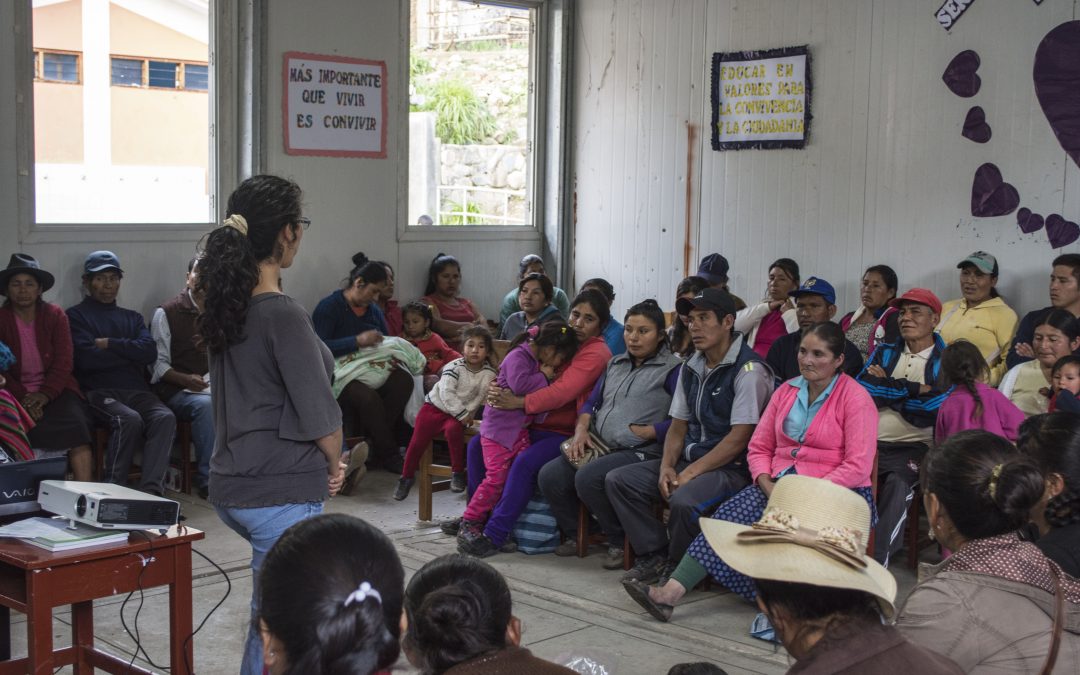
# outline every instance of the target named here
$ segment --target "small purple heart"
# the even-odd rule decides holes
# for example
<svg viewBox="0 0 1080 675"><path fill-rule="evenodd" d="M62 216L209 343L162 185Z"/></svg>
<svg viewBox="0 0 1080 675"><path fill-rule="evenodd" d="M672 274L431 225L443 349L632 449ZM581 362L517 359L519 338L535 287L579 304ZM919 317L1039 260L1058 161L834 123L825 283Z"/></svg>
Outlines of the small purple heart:
<svg viewBox="0 0 1080 675"><path fill-rule="evenodd" d="M993 163L985 163L976 170L972 188L971 205L971 212L974 217L991 217L1005 215L1015 210L1019 205L1020 198L1016 188L1003 180L1000 170Z"/></svg>
<svg viewBox="0 0 1080 675"><path fill-rule="evenodd" d="M1026 234L1030 234L1042 229L1044 222L1043 216L1039 214L1031 212L1027 207L1023 207L1017 213L1017 220L1020 230Z"/></svg>
<svg viewBox="0 0 1080 675"><path fill-rule="evenodd" d="M944 72L942 78L947 87L956 95L965 98L970 98L978 92L981 86L981 79L976 73L981 63L980 57L974 50L966 50L956 55L950 62Z"/></svg>
<svg viewBox="0 0 1080 675"><path fill-rule="evenodd" d="M1052 214L1047 216L1045 222L1048 238L1052 248L1057 249L1068 245L1076 241L1080 236L1080 225L1074 222L1067 220L1058 214Z"/></svg>
<svg viewBox="0 0 1080 675"><path fill-rule="evenodd" d="M965 119L962 132L962 136L977 143L985 143L990 140L992 133L990 125L986 122L984 110L979 106L973 106L968 112Z"/></svg>
<svg viewBox="0 0 1080 675"><path fill-rule="evenodd" d="M1073 162L1080 166L1080 79L1080 21L1074 20L1059 25L1049 32L1040 43L1036 51L1033 69L1033 77L1037 99L1052 130L1062 147Z"/></svg>

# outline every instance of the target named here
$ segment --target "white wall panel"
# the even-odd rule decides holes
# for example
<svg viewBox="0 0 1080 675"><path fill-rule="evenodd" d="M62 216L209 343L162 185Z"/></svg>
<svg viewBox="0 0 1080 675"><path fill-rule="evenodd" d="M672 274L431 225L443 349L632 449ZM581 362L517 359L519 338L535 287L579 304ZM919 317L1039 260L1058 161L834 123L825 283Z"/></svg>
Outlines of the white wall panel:
<svg viewBox="0 0 1080 675"><path fill-rule="evenodd" d="M1045 304L1045 278L1052 256L1079 246L1052 252L1043 233L1022 235L1013 216L973 219L969 209L972 176L981 163L992 160L1021 192L1021 203L1044 215L1058 211L1075 222L1080 215L1080 174L1055 141L1034 96L1030 69L1037 44L1050 28L1078 16L1076 0L1042 3L984 0L972 6L949 34L933 20L939 2L880 0L710 0L699 2L581 0L576 43L578 220L576 278L605 274L621 289L620 309L645 296L659 296L667 306L682 272L686 131L653 120L692 120L701 130L694 149L702 168L692 179L693 258L718 249L732 261L732 288L750 301L762 294L767 264L780 255L798 259L804 276L819 274L837 285L842 310L854 308L861 269L883 261L898 270L902 286L927 285L946 299L957 296L955 262L976 248L993 251L1002 263L1001 288L1018 312ZM811 46L813 87L810 141L806 149L714 152L709 148L708 67L712 52L773 48L798 44ZM972 99L960 99L946 89L940 76L951 58L966 48L981 55L982 90ZM980 146L959 136L967 109L982 105L994 132L990 143ZM674 72L663 97L642 98L661 72ZM642 22L641 15L669 11L665 21ZM643 69L637 65L643 49L654 64ZM674 53L658 46L673 39L682 43ZM643 155L626 153L630 147L650 149ZM668 227L657 241L646 235Z"/></svg>

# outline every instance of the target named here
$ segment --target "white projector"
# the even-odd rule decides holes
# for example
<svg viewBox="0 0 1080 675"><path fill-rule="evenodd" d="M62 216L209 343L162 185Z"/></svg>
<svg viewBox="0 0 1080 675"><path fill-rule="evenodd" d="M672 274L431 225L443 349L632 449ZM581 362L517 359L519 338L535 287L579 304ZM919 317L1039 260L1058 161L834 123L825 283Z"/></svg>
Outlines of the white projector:
<svg viewBox="0 0 1080 675"><path fill-rule="evenodd" d="M42 509L73 521L100 528L131 530L168 528L178 523L180 503L114 484L57 480L42 480L38 492L38 501Z"/></svg>

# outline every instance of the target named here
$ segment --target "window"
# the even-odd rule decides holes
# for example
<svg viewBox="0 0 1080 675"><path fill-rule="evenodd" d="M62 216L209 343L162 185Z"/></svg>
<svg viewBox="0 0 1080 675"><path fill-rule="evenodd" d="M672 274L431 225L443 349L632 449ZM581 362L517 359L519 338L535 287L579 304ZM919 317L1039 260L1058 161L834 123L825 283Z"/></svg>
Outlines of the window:
<svg viewBox="0 0 1080 675"><path fill-rule="evenodd" d="M121 57L111 57L111 85L118 86L147 87L173 89L184 89L196 91L209 91L208 65L147 59L136 59Z"/></svg>
<svg viewBox="0 0 1080 675"><path fill-rule="evenodd" d="M169 88L173 89L178 87L177 76L179 67L178 63L150 60L148 66L148 83L150 87Z"/></svg>
<svg viewBox="0 0 1080 675"><path fill-rule="evenodd" d="M111 58L111 84L118 86L142 86L143 77L142 73L143 67L143 61L139 60L116 58Z"/></svg>
<svg viewBox="0 0 1080 675"><path fill-rule="evenodd" d="M208 72L208 65L184 64L184 77L183 88L190 90L207 91L209 87Z"/></svg>
<svg viewBox="0 0 1080 675"><path fill-rule="evenodd" d="M540 2L477 2L473 0L431 0L413 5L415 13L410 20L409 225L453 225L539 226L533 209L536 168L534 121L536 30Z"/></svg>
<svg viewBox="0 0 1080 675"><path fill-rule="evenodd" d="M75 53L44 51L34 51L34 76L36 80L42 81L71 83L78 84L80 80L79 55Z"/></svg>

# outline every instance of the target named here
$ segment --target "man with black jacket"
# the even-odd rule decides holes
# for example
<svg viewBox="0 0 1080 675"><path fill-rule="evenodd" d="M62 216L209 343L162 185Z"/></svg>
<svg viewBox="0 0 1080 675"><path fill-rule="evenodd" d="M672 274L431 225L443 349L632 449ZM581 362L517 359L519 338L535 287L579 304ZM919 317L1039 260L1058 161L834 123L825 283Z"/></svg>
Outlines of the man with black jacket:
<svg viewBox="0 0 1080 675"><path fill-rule="evenodd" d="M831 284L825 280L817 277L809 277L798 289L788 292L789 296L795 299L796 315L800 330L777 339L770 348L766 358L776 377L777 385L800 375L798 360L799 348L803 335L812 325L831 321L837 312L835 291ZM845 339L843 371L854 378L862 371L863 359L857 347Z"/></svg>

